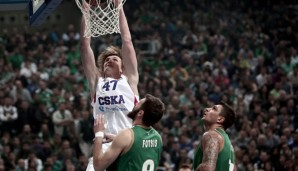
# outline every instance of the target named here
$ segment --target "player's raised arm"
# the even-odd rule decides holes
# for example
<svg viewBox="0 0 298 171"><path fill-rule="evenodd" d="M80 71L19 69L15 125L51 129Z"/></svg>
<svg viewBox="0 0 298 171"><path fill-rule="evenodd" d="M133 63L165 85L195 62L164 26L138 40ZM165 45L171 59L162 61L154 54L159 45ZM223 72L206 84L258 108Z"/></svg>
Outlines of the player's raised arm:
<svg viewBox="0 0 298 171"><path fill-rule="evenodd" d="M202 138L202 144L203 156L202 163L194 170L199 171L214 171L216 167L216 166L218 155L221 149L221 144L223 143L223 139L219 134L214 131L210 131L206 133L205 133Z"/></svg>
<svg viewBox="0 0 298 171"><path fill-rule="evenodd" d="M132 39L127 21L124 11L123 6L120 11L120 15L119 17L120 23L120 28L122 43L122 51L124 70L124 76L125 74L128 78L128 81L135 95L138 95L138 91L137 87L139 80L139 76L138 71L136 54L132 41Z"/></svg>
<svg viewBox="0 0 298 171"><path fill-rule="evenodd" d="M89 85L90 92L91 98L93 97L95 89L96 78L99 76L100 76L95 63L95 59L94 54L92 50L90 45L91 41L91 38L84 37L85 27L85 18L83 15L81 23L81 29L80 36L81 34L80 43L81 57L84 70L86 78L87 78Z"/></svg>

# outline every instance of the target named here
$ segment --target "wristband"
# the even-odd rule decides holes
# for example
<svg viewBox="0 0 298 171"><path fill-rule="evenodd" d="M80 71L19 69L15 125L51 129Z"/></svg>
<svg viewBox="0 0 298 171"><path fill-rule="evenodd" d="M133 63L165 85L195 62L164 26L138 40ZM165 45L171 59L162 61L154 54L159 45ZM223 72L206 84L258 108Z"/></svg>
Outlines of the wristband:
<svg viewBox="0 0 298 171"><path fill-rule="evenodd" d="M97 137L103 138L104 136L104 132L100 131L99 131L95 133L95 138L99 138Z"/></svg>

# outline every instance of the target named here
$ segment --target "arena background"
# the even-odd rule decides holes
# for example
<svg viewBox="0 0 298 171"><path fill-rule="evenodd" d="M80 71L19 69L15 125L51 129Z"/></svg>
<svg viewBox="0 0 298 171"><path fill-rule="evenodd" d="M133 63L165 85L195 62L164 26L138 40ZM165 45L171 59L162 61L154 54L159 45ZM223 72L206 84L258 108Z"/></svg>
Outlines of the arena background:
<svg viewBox="0 0 298 171"><path fill-rule="evenodd" d="M228 130L235 149L237 167L239 171L259 170L274 171L298 171L298 165L298 41L298 6L295 0L246 0L240 1L206 0L128 0L124 6L138 57L140 77L139 89L141 97L146 93L150 93L161 98L167 104L167 111L163 119L156 127L162 135L164 146L159 170L176 171L184 164L191 165L194 151L204 131L200 118L200 110L221 100L228 102L236 110L237 118L234 127ZM0 11L0 156L0 170L60 170L85 170L93 137L93 121L91 117L87 86L80 61L78 36L81 14L73 0L64 0L61 4L42 26L33 28L28 25L28 10L12 11ZM72 114L75 127L68 127L74 131L62 138L54 130L53 115L62 105ZM109 44L121 45L118 35L109 35L94 39L92 46L96 55ZM19 116L10 122L6 122L1 111L9 100Z"/></svg>

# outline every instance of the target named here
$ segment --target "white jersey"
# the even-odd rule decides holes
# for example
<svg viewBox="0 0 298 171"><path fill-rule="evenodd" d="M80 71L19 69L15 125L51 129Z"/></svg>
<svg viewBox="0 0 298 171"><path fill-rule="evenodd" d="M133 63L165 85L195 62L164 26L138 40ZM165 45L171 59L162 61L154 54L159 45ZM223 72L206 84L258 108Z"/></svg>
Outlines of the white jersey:
<svg viewBox="0 0 298 171"><path fill-rule="evenodd" d="M122 130L126 128L132 128L132 120L126 116L128 112L130 112L138 101L139 100L137 96L135 96L127 80L126 76L122 75L120 79L115 79L110 77L104 78L100 77L97 84L96 89L96 93L93 100L92 104L93 108L93 115L95 119L98 114L103 114L107 124L105 132L114 134L118 134Z"/></svg>
<svg viewBox="0 0 298 171"><path fill-rule="evenodd" d="M96 89L96 93L93 100L92 104L93 108L93 115L95 119L98 114L103 114L106 122L106 128L105 132L108 133L117 134L122 130L126 128L132 128L132 120L127 117L128 112L132 111L135 104L139 101L139 97L134 94L127 80L126 76L122 75L121 74L121 78L117 80L109 77L105 78L100 77L97 84ZM93 160L94 159L90 158L86 171L94 171L93 164ZM112 143L106 143L102 145L102 149L104 153Z"/></svg>

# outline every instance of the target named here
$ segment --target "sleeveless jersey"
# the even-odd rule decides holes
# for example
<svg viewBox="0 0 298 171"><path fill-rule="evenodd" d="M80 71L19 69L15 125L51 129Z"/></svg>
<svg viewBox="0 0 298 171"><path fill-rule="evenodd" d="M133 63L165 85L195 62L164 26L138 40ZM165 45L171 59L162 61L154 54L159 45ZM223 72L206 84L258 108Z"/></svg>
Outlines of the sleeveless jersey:
<svg viewBox="0 0 298 171"><path fill-rule="evenodd" d="M91 104L93 108L93 116L95 119L98 114L103 114L106 122L106 133L117 134L122 130L126 128L132 128L132 120L127 117L127 113L131 111L135 105L139 100L139 96L135 96L128 82L127 78L123 75L121 75L120 79L116 79L109 77L105 78L99 77L96 87L94 98ZM89 160L88 165L86 171L94 171L93 162L92 156ZM106 143L102 144L102 149L104 153L112 143L111 141L110 143Z"/></svg>
<svg viewBox="0 0 298 171"><path fill-rule="evenodd" d="M92 103L93 109L93 115L95 119L98 114L103 114L106 122L106 128L105 132L108 133L117 134L122 130L126 128L132 128L132 120L126 116L128 112L130 112L138 101L139 100L137 96L135 96L129 84L125 75L121 75L120 79L116 79L109 77L106 78L100 77L97 84L96 88L96 92ZM103 144L103 151L105 151L111 143Z"/></svg>
<svg viewBox="0 0 298 171"><path fill-rule="evenodd" d="M219 152L217 161L215 171L232 171L234 170L235 158L234 150L229 138L225 131L221 129L217 128L216 127L216 131L224 137L224 145L223 149ZM201 144L199 144L194 157L193 166L194 171L202 162L203 156L203 152L201 148Z"/></svg>
<svg viewBox="0 0 298 171"><path fill-rule="evenodd" d="M143 128L139 126L133 126L132 130L134 134L134 141L130 149L124 154L119 156L119 157L116 162L117 170L120 171L155 171L158 165L159 165L159 161L161 156L162 146L162 140L160 134L153 128Z"/></svg>

